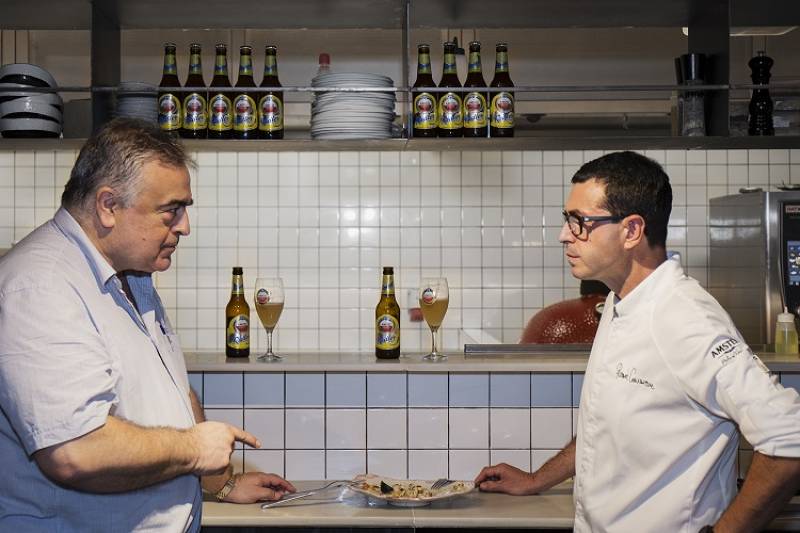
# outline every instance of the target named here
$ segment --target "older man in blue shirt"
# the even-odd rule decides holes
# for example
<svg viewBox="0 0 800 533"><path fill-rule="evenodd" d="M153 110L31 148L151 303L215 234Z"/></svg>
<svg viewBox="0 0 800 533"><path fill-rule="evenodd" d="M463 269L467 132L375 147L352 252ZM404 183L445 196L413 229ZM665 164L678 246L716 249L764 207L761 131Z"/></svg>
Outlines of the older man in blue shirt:
<svg viewBox="0 0 800 533"><path fill-rule="evenodd" d="M204 421L202 409L189 386L182 353L149 274L167 269L180 238L190 233L187 206L192 204L187 154L181 145L154 127L138 121L116 119L99 131L81 150L54 218L35 230L0 261L0 451L3 473L0 483L0 531L198 531L200 526L201 486L231 501L246 502L279 498L294 487L278 476L260 473L231 476L230 456L236 441L259 447L255 436L227 424Z"/></svg>

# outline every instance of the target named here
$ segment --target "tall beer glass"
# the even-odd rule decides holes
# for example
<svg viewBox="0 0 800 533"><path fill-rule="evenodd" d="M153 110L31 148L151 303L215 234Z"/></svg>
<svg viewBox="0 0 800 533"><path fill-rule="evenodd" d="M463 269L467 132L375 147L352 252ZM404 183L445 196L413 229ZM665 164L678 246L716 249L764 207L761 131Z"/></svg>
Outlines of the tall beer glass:
<svg viewBox="0 0 800 533"><path fill-rule="evenodd" d="M268 345L266 353L258 356L258 360L271 361L281 360L282 356L276 355L273 351L272 334L282 312L284 305L284 292L283 283L281 278L257 278L255 288L254 300L256 311L262 324L267 332Z"/></svg>
<svg viewBox="0 0 800 533"><path fill-rule="evenodd" d="M432 351L422 358L426 360L437 360L447 357L437 351L436 333L440 326L446 313L449 302L449 292L446 278L422 278L419 291L419 304L426 321L431 330L432 338Z"/></svg>

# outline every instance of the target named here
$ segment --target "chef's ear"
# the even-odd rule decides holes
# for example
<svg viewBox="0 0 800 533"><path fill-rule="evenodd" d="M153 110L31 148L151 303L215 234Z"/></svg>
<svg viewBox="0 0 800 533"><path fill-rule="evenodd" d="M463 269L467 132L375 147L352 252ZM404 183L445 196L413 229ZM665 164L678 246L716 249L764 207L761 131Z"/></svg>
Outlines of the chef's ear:
<svg viewBox="0 0 800 533"><path fill-rule="evenodd" d="M95 196L95 207L98 221L102 227L109 229L115 227L115 211L119 206L117 198L113 189L104 185L98 189Z"/></svg>
<svg viewBox="0 0 800 533"><path fill-rule="evenodd" d="M646 224L642 216L634 214L627 217L622 221L625 233L625 244L626 248L632 248L636 246L642 241L646 242L645 229Z"/></svg>

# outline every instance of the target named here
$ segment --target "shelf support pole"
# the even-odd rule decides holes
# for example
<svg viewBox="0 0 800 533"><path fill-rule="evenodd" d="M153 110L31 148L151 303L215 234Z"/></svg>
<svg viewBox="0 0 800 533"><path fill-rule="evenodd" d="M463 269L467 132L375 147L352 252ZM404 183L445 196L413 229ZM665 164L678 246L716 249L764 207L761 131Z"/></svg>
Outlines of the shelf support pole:
<svg viewBox="0 0 800 533"><path fill-rule="evenodd" d="M105 13L99 9L100 2L92 2L91 59L91 87L117 87L120 81L121 59L120 31L119 24ZM114 99L114 92L105 91L92 93L92 131L96 130L111 119Z"/></svg>
<svg viewBox="0 0 800 533"><path fill-rule="evenodd" d="M705 84L713 84L728 85L730 81L730 46L729 42L730 22L730 0L693 0L690 6L688 48L688 53L701 53L707 56L707 71ZM706 93L706 135L711 136L729 136L729 90L716 90Z"/></svg>

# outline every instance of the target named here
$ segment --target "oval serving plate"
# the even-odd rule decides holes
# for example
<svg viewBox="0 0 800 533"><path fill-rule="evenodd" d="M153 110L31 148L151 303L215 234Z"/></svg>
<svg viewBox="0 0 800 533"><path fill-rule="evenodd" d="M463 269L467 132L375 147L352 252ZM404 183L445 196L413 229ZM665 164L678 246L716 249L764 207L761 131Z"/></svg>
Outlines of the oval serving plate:
<svg viewBox="0 0 800 533"><path fill-rule="evenodd" d="M464 495L474 490L474 483L470 481L458 481L435 491L429 490L435 480L402 480L371 474L356 476L352 481L360 481L348 487L352 490L372 498L385 501L391 505L402 507L416 507L428 505L433 502L445 500ZM387 493L381 492L381 482L393 487L394 491ZM413 496L415 492L419 495Z"/></svg>

